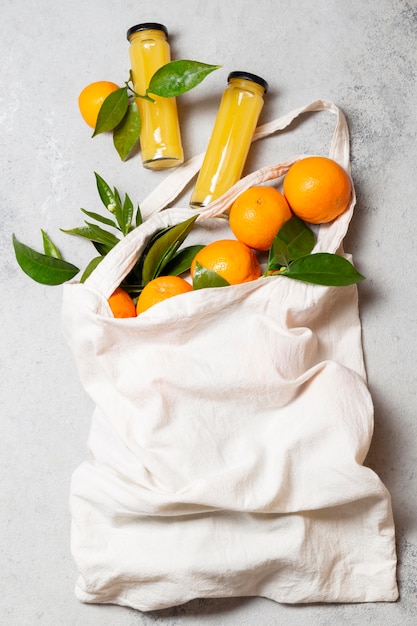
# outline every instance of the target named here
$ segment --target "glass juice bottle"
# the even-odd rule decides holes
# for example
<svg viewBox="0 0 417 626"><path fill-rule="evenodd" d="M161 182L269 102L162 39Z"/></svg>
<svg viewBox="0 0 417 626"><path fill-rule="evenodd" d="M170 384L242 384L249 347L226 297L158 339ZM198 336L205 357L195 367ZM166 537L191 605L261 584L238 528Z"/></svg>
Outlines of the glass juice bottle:
<svg viewBox="0 0 417 626"><path fill-rule="evenodd" d="M150 94L155 102L149 102L141 98L137 98L137 102L142 124L140 139L142 162L145 168L158 170L176 167L184 161L176 103L175 98L163 98ZM130 43L129 51L133 82L136 93L144 95L149 85L150 79L157 70L171 60L167 29L164 25L157 23L143 23L128 29L127 38Z"/></svg>
<svg viewBox="0 0 417 626"><path fill-rule="evenodd" d="M240 179L250 146L264 102L264 96L268 88L267 82L258 76L246 72L236 71L230 73L228 77L228 85L223 94L204 160L189 204L195 208L203 207L219 197Z"/></svg>

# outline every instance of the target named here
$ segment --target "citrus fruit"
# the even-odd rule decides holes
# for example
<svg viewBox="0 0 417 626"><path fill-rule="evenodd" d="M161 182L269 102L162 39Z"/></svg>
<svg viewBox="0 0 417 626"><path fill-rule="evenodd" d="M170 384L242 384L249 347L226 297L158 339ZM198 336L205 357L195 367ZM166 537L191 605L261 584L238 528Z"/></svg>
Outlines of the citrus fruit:
<svg viewBox="0 0 417 626"><path fill-rule="evenodd" d="M294 163L285 176L283 186L284 194L293 212L301 219L308 222L317 224L332 221L347 209L349 204L352 190L350 177L340 165L330 158L318 156L304 158Z"/></svg>
<svg viewBox="0 0 417 626"><path fill-rule="evenodd" d="M259 278L261 271L260 266L257 258L253 250L241 241L233 240L219 240L208 244L197 253L192 262L190 270L193 277L197 262L203 267L216 273L225 279L229 284L234 285L250 281Z"/></svg>
<svg viewBox="0 0 417 626"><path fill-rule="evenodd" d="M229 212L229 221L230 227L237 239L252 248L262 251L268 250L271 246L274 238L282 226L292 215L290 208L286 199L277 189L269 186L253 186L244 191L233 203Z"/></svg>
<svg viewBox="0 0 417 626"><path fill-rule="evenodd" d="M107 81L96 81L86 86L79 95L78 100L78 104L81 115L86 123L93 128L95 128L99 111L103 102L108 95L119 88L117 84Z"/></svg>
<svg viewBox="0 0 417 626"><path fill-rule="evenodd" d="M136 317L136 309L135 304L133 300L129 294L124 290L122 288L118 287L108 299L109 305L113 313L114 317L121 318Z"/></svg>
<svg viewBox="0 0 417 626"><path fill-rule="evenodd" d="M186 281L180 277L176 276L159 276L146 284L137 301L136 310L138 315L158 303L174 296L182 294L193 290L192 286Z"/></svg>

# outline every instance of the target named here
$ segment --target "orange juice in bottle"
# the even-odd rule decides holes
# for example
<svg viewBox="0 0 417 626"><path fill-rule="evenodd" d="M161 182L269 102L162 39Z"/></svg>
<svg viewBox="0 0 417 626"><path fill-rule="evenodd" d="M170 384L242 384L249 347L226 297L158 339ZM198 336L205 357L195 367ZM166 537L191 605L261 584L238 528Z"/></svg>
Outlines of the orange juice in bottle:
<svg viewBox="0 0 417 626"><path fill-rule="evenodd" d="M157 170L175 167L181 164L184 159L180 133L176 102L175 98L163 98L150 94L155 103L150 102L138 97L137 102L142 123L140 139L142 162L146 168ZM158 23L142 23L130 28L127 33L127 38L130 43L129 51L134 89L136 93L144 96L154 73L163 65L171 61L167 27Z"/></svg>
<svg viewBox="0 0 417 626"><path fill-rule="evenodd" d="M228 85L223 94L204 160L191 198L190 205L196 208L203 207L219 197L240 179L250 146L264 102L264 95L267 91L268 85L266 81L260 77L247 72L236 71L230 73L228 77Z"/></svg>

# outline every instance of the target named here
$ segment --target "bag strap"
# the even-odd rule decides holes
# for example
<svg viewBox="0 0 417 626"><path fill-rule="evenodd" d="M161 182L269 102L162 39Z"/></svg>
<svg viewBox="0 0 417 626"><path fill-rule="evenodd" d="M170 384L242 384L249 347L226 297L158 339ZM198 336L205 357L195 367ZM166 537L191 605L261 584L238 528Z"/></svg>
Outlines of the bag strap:
<svg viewBox="0 0 417 626"><path fill-rule="evenodd" d="M350 172L349 143L349 132L345 117L341 110L332 102L320 99L306 106L296 109L285 115L258 127L255 132L252 141L256 141L269 136L288 127L300 115L311 112L328 111L335 115L337 119L329 152L329 156L340 164L346 171ZM168 175L140 204L142 214L145 219L171 204L200 169L204 158L204 153L192 158ZM230 205L230 197L236 198L240 192L253 184L260 184L278 178L283 175L282 170L286 170L294 161L300 159L302 154L287 162L263 168L242 179L219 199L211 203L208 209L199 210L200 215L210 217L223 213Z"/></svg>
<svg viewBox="0 0 417 626"><path fill-rule="evenodd" d="M135 229L110 251L85 282L86 286L106 298L110 295L134 265L138 255L149 237L157 230L176 223L190 216L190 209L171 209L168 213L162 210L174 201L200 168L204 157L204 153L192 158L168 175L148 196L140 205L141 211L144 221L142 225ZM349 144L349 133L345 116L335 104L326 100L317 100L308 105L294 110L286 115L258 127L255 132L253 142L286 128L298 117L304 113L320 111L328 111L336 116L336 123L330 148L329 155L350 173ZM287 161L262 168L242 178L222 196L203 209L198 210L198 221L224 214L235 199L245 190L251 186L260 184L283 177L293 163L306 155L298 155ZM349 208L332 223L319 225L315 252L323 251L334 252L340 249L351 219L355 202L355 192L352 184L352 198Z"/></svg>

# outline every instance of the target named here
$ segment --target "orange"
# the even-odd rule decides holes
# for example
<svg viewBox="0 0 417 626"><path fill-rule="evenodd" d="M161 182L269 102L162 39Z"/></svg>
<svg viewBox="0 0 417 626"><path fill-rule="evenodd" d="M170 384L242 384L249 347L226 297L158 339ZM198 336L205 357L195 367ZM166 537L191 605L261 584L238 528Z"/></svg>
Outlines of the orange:
<svg viewBox="0 0 417 626"><path fill-rule="evenodd" d="M286 199L277 189L267 186L255 186L247 189L235 200L230 209L229 216L229 223L232 231L237 239L254 249L262 251L268 250L271 246L274 238L282 226L292 215L290 208Z"/></svg>
<svg viewBox="0 0 417 626"><path fill-rule="evenodd" d="M116 84L108 81L97 81L86 86L81 92L78 99L78 104L81 115L86 123L93 128L95 128L100 108L107 96L120 87Z"/></svg>
<svg viewBox="0 0 417 626"><path fill-rule="evenodd" d="M133 300L129 294L124 290L122 288L118 287L108 299L109 305L113 313L114 317L121 318L136 317L136 308Z"/></svg>
<svg viewBox="0 0 417 626"><path fill-rule="evenodd" d="M174 296L182 294L193 290L192 286L186 281L180 277L176 276L160 276L148 282L143 289L137 301L136 310L138 315L158 303Z"/></svg>
<svg viewBox="0 0 417 626"><path fill-rule="evenodd" d="M352 190L350 178L344 169L332 159L320 156L315 156L302 159L294 163L285 176L283 186L284 194L293 212L301 219L308 222L317 224L332 221L347 209L349 204Z"/></svg>
<svg viewBox="0 0 417 626"><path fill-rule="evenodd" d="M233 240L219 240L211 243L202 248L193 259L190 270L193 277L197 261L202 266L207 269L215 272L226 280L231 285L247 282L259 278L261 271L260 266L257 258L253 250L245 244L239 241Z"/></svg>

